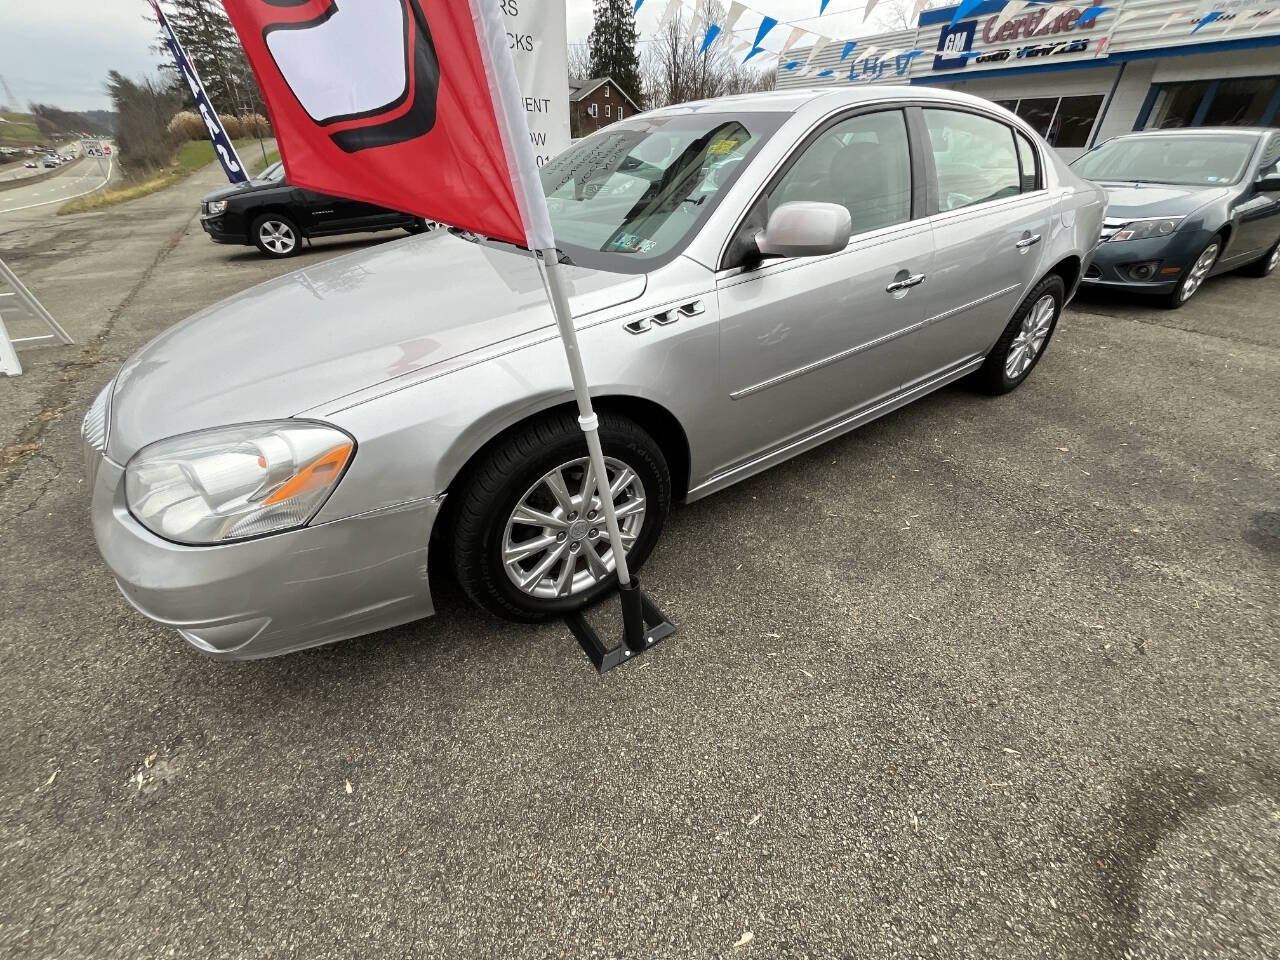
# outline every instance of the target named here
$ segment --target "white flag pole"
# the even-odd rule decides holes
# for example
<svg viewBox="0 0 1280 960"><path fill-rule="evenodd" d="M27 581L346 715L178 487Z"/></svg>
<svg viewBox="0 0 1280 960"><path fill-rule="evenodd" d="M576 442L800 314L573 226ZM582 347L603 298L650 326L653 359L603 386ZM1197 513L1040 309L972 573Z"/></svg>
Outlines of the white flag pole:
<svg viewBox="0 0 1280 960"><path fill-rule="evenodd" d="M658 609L643 596L629 570L614 503L598 429L565 282L560 266L546 200L530 142L526 116L517 110L521 95L508 45L501 5L488 0L470 0L471 12L481 43L481 52L517 203L526 229L527 245L540 256L549 300L565 353L579 414L578 421L586 441L600 505L603 511L621 592L625 629L624 643L612 651L605 649L583 618L568 620L576 638L602 673L675 631Z"/></svg>

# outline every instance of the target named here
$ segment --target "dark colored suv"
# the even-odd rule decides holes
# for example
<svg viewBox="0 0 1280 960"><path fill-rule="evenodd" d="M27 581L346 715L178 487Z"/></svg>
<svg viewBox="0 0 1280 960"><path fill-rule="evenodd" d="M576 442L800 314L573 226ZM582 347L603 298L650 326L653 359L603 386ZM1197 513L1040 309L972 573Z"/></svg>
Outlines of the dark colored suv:
<svg viewBox="0 0 1280 960"><path fill-rule="evenodd" d="M324 195L286 183L283 165L278 161L246 184L224 188L206 195L201 202L201 225L212 240L218 243L254 245L267 256L281 258L292 256L301 248L301 239L350 233L369 232L400 228L416 234L430 228L429 222L417 217L359 201Z"/></svg>

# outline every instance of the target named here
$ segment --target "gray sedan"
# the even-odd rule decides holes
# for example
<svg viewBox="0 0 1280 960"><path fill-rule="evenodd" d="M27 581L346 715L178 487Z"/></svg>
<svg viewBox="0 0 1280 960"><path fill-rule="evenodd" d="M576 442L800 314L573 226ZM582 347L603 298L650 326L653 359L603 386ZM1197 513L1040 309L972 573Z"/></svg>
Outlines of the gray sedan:
<svg viewBox="0 0 1280 960"><path fill-rule="evenodd" d="M1007 394L1030 376L1090 261L1103 221L1104 193L1073 174L1029 127L997 106L962 94L901 86L857 90L781 92L677 106L629 118L580 141L543 169L544 184L600 420L609 481L632 566L651 553L672 503L705 497L964 377L987 394ZM563 615L612 589L614 561L573 407L570 380L535 259L528 251L471 233L440 231L328 261L246 291L173 327L131 358L93 404L84 424L96 540L126 599L206 653L230 659L269 656L367 633L433 613L429 579L448 568L474 602L500 616L528 622Z"/></svg>
<svg viewBox="0 0 1280 960"><path fill-rule="evenodd" d="M1210 276L1237 269L1256 277L1266 277L1280 265L1280 131L1248 128L1192 128L1143 132L1112 139L1073 162L1074 171L1106 188L1109 200L1102 244L1083 280L1084 285L1160 295L1165 306L1176 309L1190 300Z"/></svg>

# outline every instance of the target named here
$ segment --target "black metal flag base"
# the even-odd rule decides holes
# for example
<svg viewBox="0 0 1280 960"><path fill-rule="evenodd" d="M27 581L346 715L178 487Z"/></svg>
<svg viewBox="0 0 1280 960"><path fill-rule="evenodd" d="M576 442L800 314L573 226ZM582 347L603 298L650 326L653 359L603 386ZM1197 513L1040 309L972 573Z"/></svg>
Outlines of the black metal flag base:
<svg viewBox="0 0 1280 960"><path fill-rule="evenodd" d="M601 674L629 661L676 632L676 627L641 589L637 578L633 574L629 584L619 587L623 617L623 640L617 647L608 648L580 610L565 617L566 624L574 635L587 657Z"/></svg>

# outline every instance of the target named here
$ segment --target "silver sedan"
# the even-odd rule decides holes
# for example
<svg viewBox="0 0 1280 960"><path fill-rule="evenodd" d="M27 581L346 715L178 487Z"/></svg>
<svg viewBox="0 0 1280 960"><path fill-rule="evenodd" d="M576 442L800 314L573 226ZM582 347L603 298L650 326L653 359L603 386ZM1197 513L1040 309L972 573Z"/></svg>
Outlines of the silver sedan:
<svg viewBox="0 0 1280 960"><path fill-rule="evenodd" d="M628 118L579 142L543 169L544 184L600 420L609 480L630 562L638 567L654 547L672 503L706 496L962 378L992 395L1012 391L1031 374L1093 253L1104 213L1104 193L1073 174L1026 124L991 103L961 94L901 86L834 91L790 91L682 105ZM354 253L247 290L172 327L127 362L90 409L84 425L96 542L127 600L204 652L227 659L270 656L367 633L433 613L429 577L451 572L474 602L502 617L528 622L563 615L612 588L614 564L538 262L527 250L450 229Z"/></svg>

